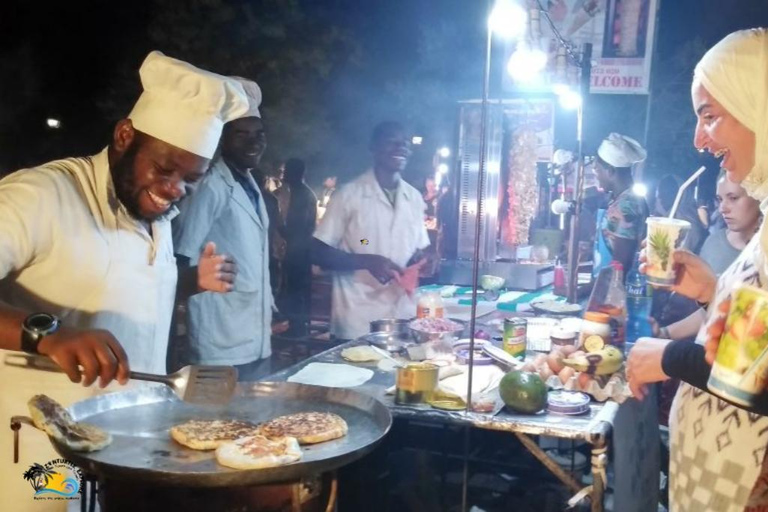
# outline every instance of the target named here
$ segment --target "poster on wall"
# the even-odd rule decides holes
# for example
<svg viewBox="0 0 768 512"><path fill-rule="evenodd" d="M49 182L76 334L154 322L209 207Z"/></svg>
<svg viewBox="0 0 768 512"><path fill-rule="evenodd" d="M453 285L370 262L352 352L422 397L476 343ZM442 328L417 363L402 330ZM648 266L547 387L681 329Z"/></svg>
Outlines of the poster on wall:
<svg viewBox="0 0 768 512"><path fill-rule="evenodd" d="M592 67L590 92L600 94L648 94L658 0L539 0L562 37L578 52L585 43L592 43ZM534 7L530 12L529 38L532 46L540 48L548 55L546 71L542 80L534 84L514 83L505 72L503 87L508 90L537 90L546 89L555 83L567 83L572 86L579 86L579 68L569 62L565 49L559 43L548 23ZM508 59L517 48L511 44L507 51ZM536 0L531 5L536 6Z"/></svg>

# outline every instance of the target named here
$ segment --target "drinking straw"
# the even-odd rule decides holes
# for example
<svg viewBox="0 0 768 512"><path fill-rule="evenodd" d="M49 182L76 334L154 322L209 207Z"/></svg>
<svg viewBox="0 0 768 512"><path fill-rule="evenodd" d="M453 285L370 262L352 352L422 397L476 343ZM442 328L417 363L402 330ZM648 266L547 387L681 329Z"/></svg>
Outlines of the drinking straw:
<svg viewBox="0 0 768 512"><path fill-rule="evenodd" d="M675 216L677 209L682 198L684 192L688 186L706 170L706 166L702 166L694 173L683 183L679 189L676 197L672 207L667 218L671 219Z"/></svg>

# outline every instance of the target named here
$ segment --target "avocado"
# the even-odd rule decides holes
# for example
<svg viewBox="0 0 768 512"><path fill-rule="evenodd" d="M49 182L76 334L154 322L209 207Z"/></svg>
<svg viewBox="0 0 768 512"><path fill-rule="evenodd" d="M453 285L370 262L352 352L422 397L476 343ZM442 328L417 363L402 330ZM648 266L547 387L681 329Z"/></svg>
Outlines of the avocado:
<svg viewBox="0 0 768 512"><path fill-rule="evenodd" d="M528 414L534 414L545 408L547 404L547 387L538 374L516 370L506 374L502 379L499 386L499 392L502 399L506 406L515 411Z"/></svg>

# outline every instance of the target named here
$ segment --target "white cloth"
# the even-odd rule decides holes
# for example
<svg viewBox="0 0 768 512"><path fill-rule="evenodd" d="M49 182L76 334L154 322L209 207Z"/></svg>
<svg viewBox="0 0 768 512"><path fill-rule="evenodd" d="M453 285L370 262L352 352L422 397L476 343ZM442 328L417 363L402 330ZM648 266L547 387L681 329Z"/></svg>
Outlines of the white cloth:
<svg viewBox="0 0 768 512"><path fill-rule="evenodd" d="M197 68L185 62L168 57L157 51L153 51L146 58L139 71L143 88L143 92L129 115L135 129L182 149L205 158L212 158L216 150L224 124L240 117L250 108L242 86L238 81Z"/></svg>
<svg viewBox="0 0 768 512"><path fill-rule="evenodd" d="M175 253L188 257L195 266L206 243L213 240L219 253L231 255L237 264L237 274L233 290L227 293L202 292L189 298L187 311L188 335L191 351L187 363L225 365L241 365L271 356L270 336L273 299L269 276L269 247L268 232L269 222L263 198L256 183L249 174L247 178L258 197L258 212L242 187L235 179L229 166L219 158L191 194L179 204L180 215L173 222Z"/></svg>
<svg viewBox="0 0 768 512"><path fill-rule="evenodd" d="M232 78L242 85L248 101L248 110L239 117L254 117L261 118L259 107L262 101L262 91L256 82L237 76L233 76Z"/></svg>
<svg viewBox="0 0 768 512"><path fill-rule="evenodd" d="M614 167L621 168L630 167L635 164L644 161L647 155L645 149L635 140L627 136L616 133L611 133L607 138L603 140L597 151L599 157L604 161Z"/></svg>
<svg viewBox="0 0 768 512"><path fill-rule="evenodd" d="M153 223L151 237L142 225L133 219L115 198L106 149L93 157L62 160L12 174L0 182L0 301L26 311L45 311L59 316L64 325L85 328L100 328L111 331L125 348L133 369L144 372L165 373L166 353L177 275L168 216ZM100 391L71 384L65 375L14 368L0 364L0 480L5 503L13 503L13 510L60 510L64 502L32 500L33 490L20 476L33 462L43 464L57 457L45 435L29 427L23 427L21 433L20 464L12 464L12 433L8 426L12 415L28 415L27 400L37 393L47 394L66 406ZM6 352L0 350L0 357L4 360Z"/></svg>
<svg viewBox="0 0 768 512"><path fill-rule="evenodd" d="M399 266L404 266L417 250L426 248L430 243L424 223L424 218L426 206L419 191L400 179L394 207L389 201L375 178L374 171L370 170L336 192L314 236L330 246L349 253L366 254L377 254L388 258ZM385 318L410 318L416 315L416 299L408 297L403 288L393 281L383 286L366 269L352 272L336 272L333 277L331 332L338 337L345 339L353 339L368 333L370 321ZM368 244L360 243L367 238Z"/></svg>
<svg viewBox="0 0 768 512"><path fill-rule="evenodd" d="M710 394L683 383L676 394L670 414L671 453L670 468L670 502L672 511L742 512L747 505L752 510L761 510L768 506L768 492L752 492L757 483L765 481L765 455L768 444L768 417L750 413L734 407ZM733 33L709 50L696 67L694 76L731 115L756 134L755 165L742 184L751 196L760 201L764 216L768 210L768 110L768 33L764 28ZM768 229L765 223L736 260L719 278L715 298L708 311L708 318L697 335L697 344L706 342L708 328L716 320L719 304L729 297L735 284L744 282L767 290L766 259L768 252Z"/></svg>

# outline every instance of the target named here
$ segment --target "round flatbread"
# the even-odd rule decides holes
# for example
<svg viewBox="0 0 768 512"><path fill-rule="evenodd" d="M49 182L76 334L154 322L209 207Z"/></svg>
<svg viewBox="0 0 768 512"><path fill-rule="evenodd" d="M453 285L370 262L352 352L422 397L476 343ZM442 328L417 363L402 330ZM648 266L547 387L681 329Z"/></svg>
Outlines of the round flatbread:
<svg viewBox="0 0 768 512"><path fill-rule="evenodd" d="M254 435L241 438L234 441L222 443L216 450L215 454L217 462L221 465L236 469L259 469L280 466L297 461L303 456L298 442L295 438L289 437L270 439L260 435Z"/></svg>
<svg viewBox="0 0 768 512"><path fill-rule="evenodd" d="M345 436L348 430L346 421L336 414L324 412L305 412L278 417L260 425L257 432L269 438L278 438L287 436L296 438L300 444L313 444L327 441Z"/></svg>
<svg viewBox="0 0 768 512"><path fill-rule="evenodd" d="M196 450L210 450L215 449L223 443L256 434L257 425L249 422L234 420L193 420L175 426L170 429L170 436L177 442L183 445Z"/></svg>
<svg viewBox="0 0 768 512"><path fill-rule="evenodd" d="M341 353L341 357L346 360L352 362L376 362L384 358L372 348L369 346L356 346L344 349Z"/></svg>
<svg viewBox="0 0 768 512"><path fill-rule="evenodd" d="M74 421L68 411L56 401L45 395L36 395L27 402L31 417L36 427L43 431L60 443L73 450L87 452L100 450L112 443L112 436L101 428L85 423Z"/></svg>

